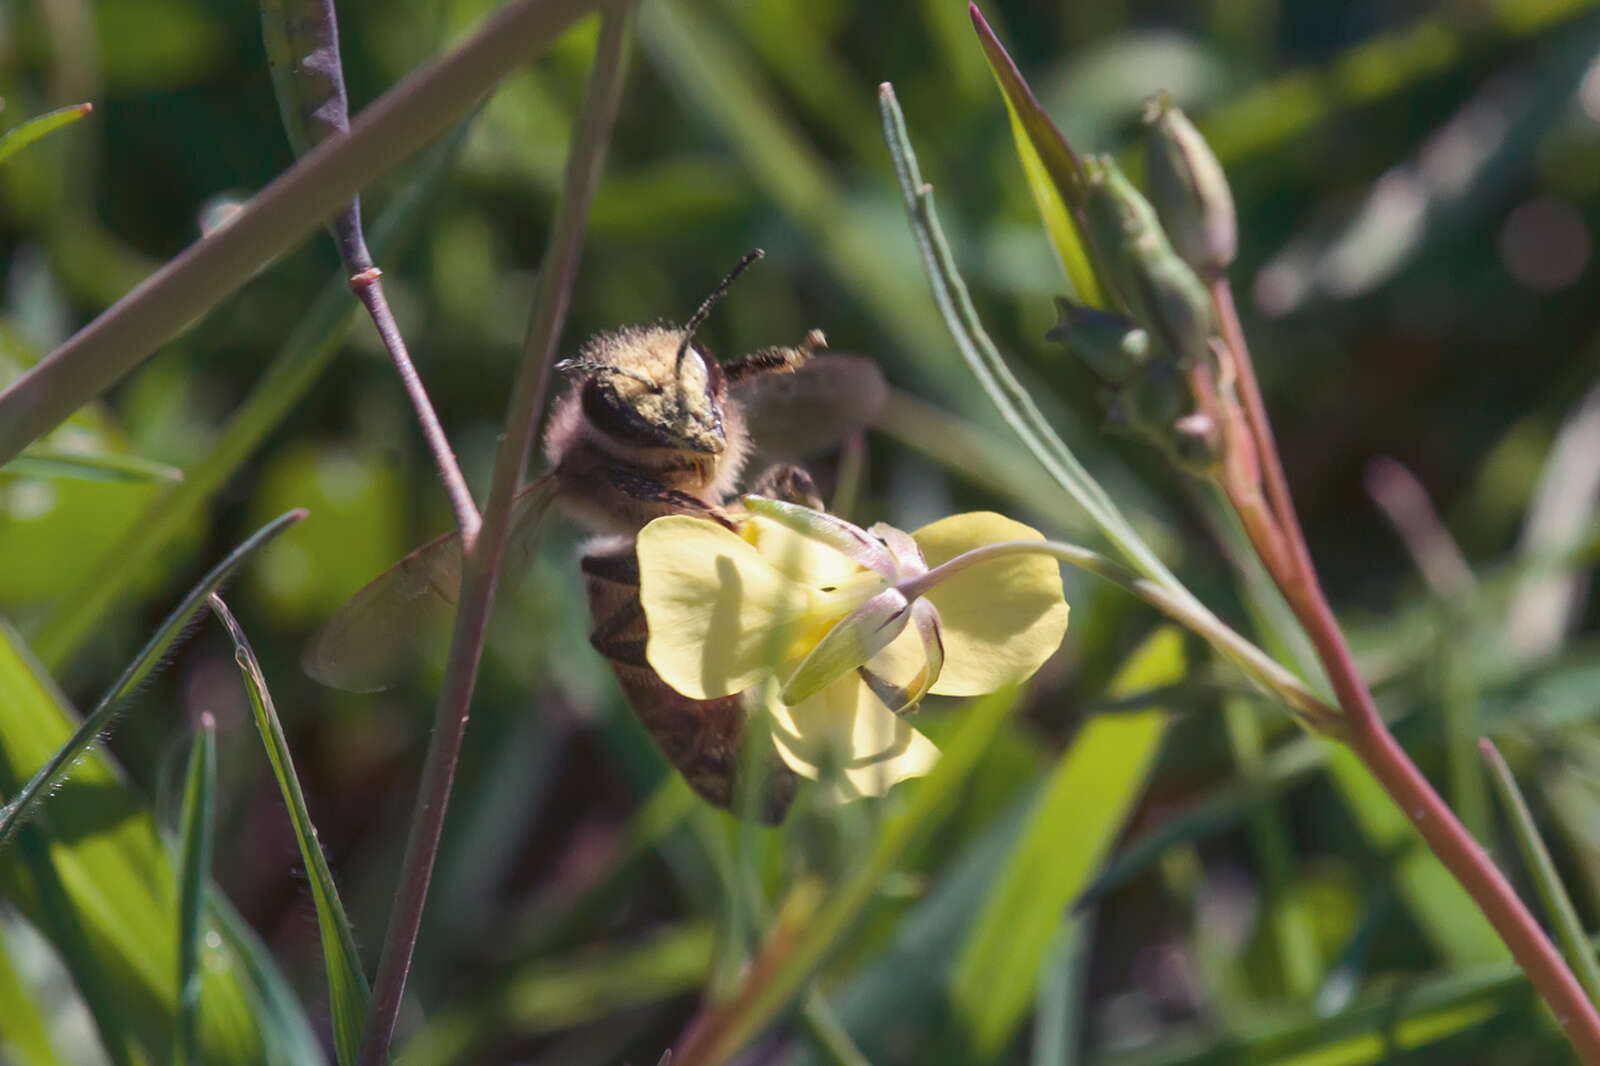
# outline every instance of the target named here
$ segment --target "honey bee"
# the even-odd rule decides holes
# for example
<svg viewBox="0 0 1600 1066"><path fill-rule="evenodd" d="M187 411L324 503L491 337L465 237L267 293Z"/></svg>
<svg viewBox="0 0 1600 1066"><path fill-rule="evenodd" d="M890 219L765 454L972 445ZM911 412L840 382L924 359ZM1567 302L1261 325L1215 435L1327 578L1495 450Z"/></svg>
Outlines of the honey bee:
<svg viewBox="0 0 1600 1066"><path fill-rule="evenodd" d="M758 250L743 258L682 327L635 327L599 334L557 368L570 376L570 385L552 409L543 443L549 471L526 489L517 500L507 573L529 562L550 500L598 536L585 544L580 561L592 618L591 644L611 665L625 696L664 756L705 800L729 808L737 797L747 709L741 695L703 701L684 697L662 681L645 659L648 631L640 597L634 537L647 522L666 514L691 513L732 525L740 509L734 495L753 452L773 461L749 491L821 507L812 479L796 462L871 421L887 391L874 363L858 356L817 353L827 342L815 329L798 345L771 347L723 364L694 342L695 333L735 278L761 255ZM307 673L325 684L364 692L383 687L397 650L410 647L407 624L428 607L453 606L460 581L459 536L451 534L426 544L369 584L330 619L303 657ZM798 782L773 749L760 769L766 788L759 814L771 823L783 819Z"/></svg>

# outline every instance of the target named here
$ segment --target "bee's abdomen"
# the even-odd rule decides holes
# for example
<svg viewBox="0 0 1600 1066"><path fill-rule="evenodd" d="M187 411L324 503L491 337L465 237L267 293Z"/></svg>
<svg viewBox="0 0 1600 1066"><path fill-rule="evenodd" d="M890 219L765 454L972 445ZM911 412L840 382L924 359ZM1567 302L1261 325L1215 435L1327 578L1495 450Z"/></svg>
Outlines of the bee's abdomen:
<svg viewBox="0 0 1600 1066"><path fill-rule="evenodd" d="M705 701L689 699L667 685L649 665L645 655L649 631L639 597L637 560L630 542L626 547L584 556L582 563L594 625L589 642L609 661L629 703L666 758L706 800L727 809L735 802L746 711L740 695ZM767 761L764 818L773 824L782 820L798 786L794 773L777 757L775 749Z"/></svg>

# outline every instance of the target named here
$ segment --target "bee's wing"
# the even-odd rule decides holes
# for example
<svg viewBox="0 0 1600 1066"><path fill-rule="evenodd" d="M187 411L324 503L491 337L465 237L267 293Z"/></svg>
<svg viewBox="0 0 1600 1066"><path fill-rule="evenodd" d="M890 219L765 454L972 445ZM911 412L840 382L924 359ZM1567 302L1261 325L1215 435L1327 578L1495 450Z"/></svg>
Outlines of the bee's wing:
<svg viewBox="0 0 1600 1066"><path fill-rule="evenodd" d="M307 674L324 685L355 692L375 692L394 685L414 661L420 644L450 623L460 590L462 570L460 535L454 532L425 543L366 585L329 618L302 653L302 665ZM513 503L509 540L501 569L512 581L525 573L536 551L554 493L550 479L544 478L524 489Z"/></svg>
<svg viewBox="0 0 1600 1066"><path fill-rule="evenodd" d="M876 363L865 356L830 352L813 358L791 374L765 374L735 386L733 397L746 411L746 421L761 461L751 465L754 469L765 463L798 462L828 449L856 430L870 425L887 400L887 385Z"/></svg>

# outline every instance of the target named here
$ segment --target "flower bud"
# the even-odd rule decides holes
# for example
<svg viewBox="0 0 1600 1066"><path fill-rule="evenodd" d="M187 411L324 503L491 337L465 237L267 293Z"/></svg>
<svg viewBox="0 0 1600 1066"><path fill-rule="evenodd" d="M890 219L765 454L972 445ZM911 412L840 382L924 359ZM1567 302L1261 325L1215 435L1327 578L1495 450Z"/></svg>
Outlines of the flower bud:
<svg viewBox="0 0 1600 1066"><path fill-rule="evenodd" d="M1060 341L1100 379L1108 384L1121 385L1131 379L1149 360L1151 346L1149 333L1122 315L1076 304L1058 296L1056 303L1060 317L1057 325L1046 333L1047 339Z"/></svg>
<svg viewBox="0 0 1600 1066"><path fill-rule="evenodd" d="M1237 248L1237 222L1234 202L1224 171L1208 144L1182 111L1164 93L1150 100L1143 117L1150 134L1147 173L1150 199L1177 253L1204 277L1223 273L1234 260Z"/></svg>
<svg viewBox="0 0 1600 1066"><path fill-rule="evenodd" d="M911 617L911 605L904 594L895 588L888 588L874 596L831 628L813 647L784 685L779 697L785 705L794 706L865 663L884 649L905 629Z"/></svg>
<svg viewBox="0 0 1600 1066"><path fill-rule="evenodd" d="M1204 285L1189 266L1174 251L1152 207L1108 156L1086 158L1084 165L1088 188L1087 214L1089 231L1101 261L1106 265L1118 293L1137 322L1152 331L1185 367L1208 358L1211 327L1210 302Z"/></svg>

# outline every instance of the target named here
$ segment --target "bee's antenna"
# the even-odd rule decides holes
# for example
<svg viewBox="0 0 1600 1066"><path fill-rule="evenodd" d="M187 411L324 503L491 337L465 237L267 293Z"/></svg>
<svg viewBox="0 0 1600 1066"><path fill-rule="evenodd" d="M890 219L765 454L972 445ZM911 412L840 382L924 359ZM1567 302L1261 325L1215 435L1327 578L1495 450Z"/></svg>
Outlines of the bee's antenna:
<svg viewBox="0 0 1600 1066"><path fill-rule="evenodd" d="M716 303L723 297L733 281L737 279L747 268L764 256L764 250L757 248L746 254L706 298L686 324L684 337L677 354L677 372L681 377L681 369L691 341L697 329L705 320Z"/></svg>

